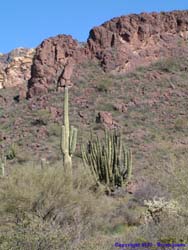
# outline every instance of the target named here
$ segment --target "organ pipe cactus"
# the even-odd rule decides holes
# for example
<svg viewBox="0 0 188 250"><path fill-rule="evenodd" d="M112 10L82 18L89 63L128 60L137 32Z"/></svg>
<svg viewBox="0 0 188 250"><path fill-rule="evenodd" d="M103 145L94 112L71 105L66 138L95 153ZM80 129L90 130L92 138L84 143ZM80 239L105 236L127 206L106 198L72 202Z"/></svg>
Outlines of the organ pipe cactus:
<svg viewBox="0 0 188 250"><path fill-rule="evenodd" d="M82 145L82 158L85 166L90 168L92 174L95 180L98 185L105 185L108 191L113 191L116 187L120 187L124 184L130 180L132 172L132 154L130 149L126 150L124 145L122 142L122 135L115 130L111 133L105 129L105 137L102 141L97 136L94 140L91 133L91 138L88 143L86 147Z"/></svg>
<svg viewBox="0 0 188 250"><path fill-rule="evenodd" d="M65 86L64 97L64 124L61 129L61 149L63 156L63 160L65 169L67 174L72 178L72 156L75 151L76 147L77 139L77 128L72 127L74 126L69 126L69 113L68 92L68 88L69 87Z"/></svg>

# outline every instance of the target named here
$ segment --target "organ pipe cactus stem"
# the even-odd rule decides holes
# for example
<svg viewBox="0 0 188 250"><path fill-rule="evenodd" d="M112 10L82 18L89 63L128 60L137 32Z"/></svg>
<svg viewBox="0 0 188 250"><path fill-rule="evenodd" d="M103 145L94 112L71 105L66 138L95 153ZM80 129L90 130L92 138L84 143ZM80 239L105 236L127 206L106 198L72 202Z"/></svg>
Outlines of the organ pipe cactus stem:
<svg viewBox="0 0 188 250"><path fill-rule="evenodd" d="M132 173L132 154L131 150L125 150L125 147L122 142L122 137L120 132L119 134L116 130L112 133L106 130L105 132L105 136L104 140L99 140L99 138L93 139L92 135L87 147L82 146L82 156L84 165L89 168L97 184L101 184L106 186L106 190L114 190L116 187L121 186L125 183L130 180Z"/></svg>
<svg viewBox="0 0 188 250"><path fill-rule="evenodd" d="M77 138L77 128L74 127L69 125L69 103L68 88L69 87L65 86L64 91L64 125L62 125L61 132L61 149L63 156L63 161L66 172L69 176L71 179L72 177L72 156L74 153L76 148Z"/></svg>

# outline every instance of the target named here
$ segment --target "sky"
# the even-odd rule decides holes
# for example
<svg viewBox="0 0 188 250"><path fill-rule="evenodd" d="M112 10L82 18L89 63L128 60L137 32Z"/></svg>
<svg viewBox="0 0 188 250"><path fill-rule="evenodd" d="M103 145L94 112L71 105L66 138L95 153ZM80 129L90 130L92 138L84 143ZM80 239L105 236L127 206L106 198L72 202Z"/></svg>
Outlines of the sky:
<svg viewBox="0 0 188 250"><path fill-rule="evenodd" d="M149 12L171 11L172 10L188 10L188 0L110 0L95 0L91 1L87 0L2 0L0 4L0 53L6 53L17 47L35 48L45 39L60 34L72 35L78 41L83 42L87 40L90 29L103 23L115 17L134 13Z"/></svg>

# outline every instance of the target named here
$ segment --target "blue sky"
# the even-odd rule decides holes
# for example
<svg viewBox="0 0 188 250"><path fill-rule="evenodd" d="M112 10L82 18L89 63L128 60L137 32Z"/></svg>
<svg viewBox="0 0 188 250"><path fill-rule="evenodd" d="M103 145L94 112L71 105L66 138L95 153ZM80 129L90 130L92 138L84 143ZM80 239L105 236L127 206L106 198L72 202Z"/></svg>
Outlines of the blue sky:
<svg viewBox="0 0 188 250"><path fill-rule="evenodd" d="M133 13L150 12L155 11L188 10L188 0L110 0L95 0L91 1L87 0L2 0L0 6L1 10L0 21L0 52L5 53L17 47L35 47L41 43L46 38L60 34L69 34L79 41L86 41L90 30L92 27L97 26L110 19L118 16Z"/></svg>

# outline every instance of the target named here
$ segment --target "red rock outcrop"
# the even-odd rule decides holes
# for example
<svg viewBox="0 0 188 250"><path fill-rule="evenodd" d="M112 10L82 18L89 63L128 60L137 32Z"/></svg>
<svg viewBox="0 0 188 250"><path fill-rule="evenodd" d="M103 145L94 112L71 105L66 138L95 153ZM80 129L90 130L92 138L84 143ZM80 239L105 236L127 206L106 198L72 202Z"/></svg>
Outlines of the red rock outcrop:
<svg viewBox="0 0 188 250"><path fill-rule="evenodd" d="M85 60L89 57L89 51L87 47L85 48L82 46L75 40L71 36L63 35L59 35L57 36L43 41L41 45L36 49L36 53L34 59L34 63L32 66L32 72L31 70L32 77L29 82L28 87L29 87L28 96L29 97L43 93L47 93L50 88L58 88L63 86L66 84L71 84L70 79L74 68L74 64L79 63Z"/></svg>
<svg viewBox="0 0 188 250"><path fill-rule="evenodd" d="M176 11L172 12L150 13L134 14L115 18L99 26L92 29L87 42L84 46L80 44L70 36L62 35L45 40L36 50L31 75L28 86L28 97L48 92L52 88L58 88L67 84L71 84L71 77L74 70L74 65L95 57L100 63L104 70L117 73L127 72L139 66L147 65L161 58L171 56L182 53L188 52L187 42L188 38L188 11Z"/></svg>
<svg viewBox="0 0 188 250"><path fill-rule="evenodd" d="M138 66L146 65L157 60L162 57L167 57L173 55L178 47L184 47L184 41L188 40L188 11L173 11L175 12L157 13L143 13L137 16L136 14L115 18L98 27L93 28L90 32L88 43L91 52L100 60L101 64L106 71L126 72L133 69Z"/></svg>
<svg viewBox="0 0 188 250"><path fill-rule="evenodd" d="M31 66L33 61L33 57L35 52L35 49L30 49L18 48L9 53L9 54L1 56L0 67L0 88L6 88L25 84L26 87L26 85L31 76Z"/></svg>

